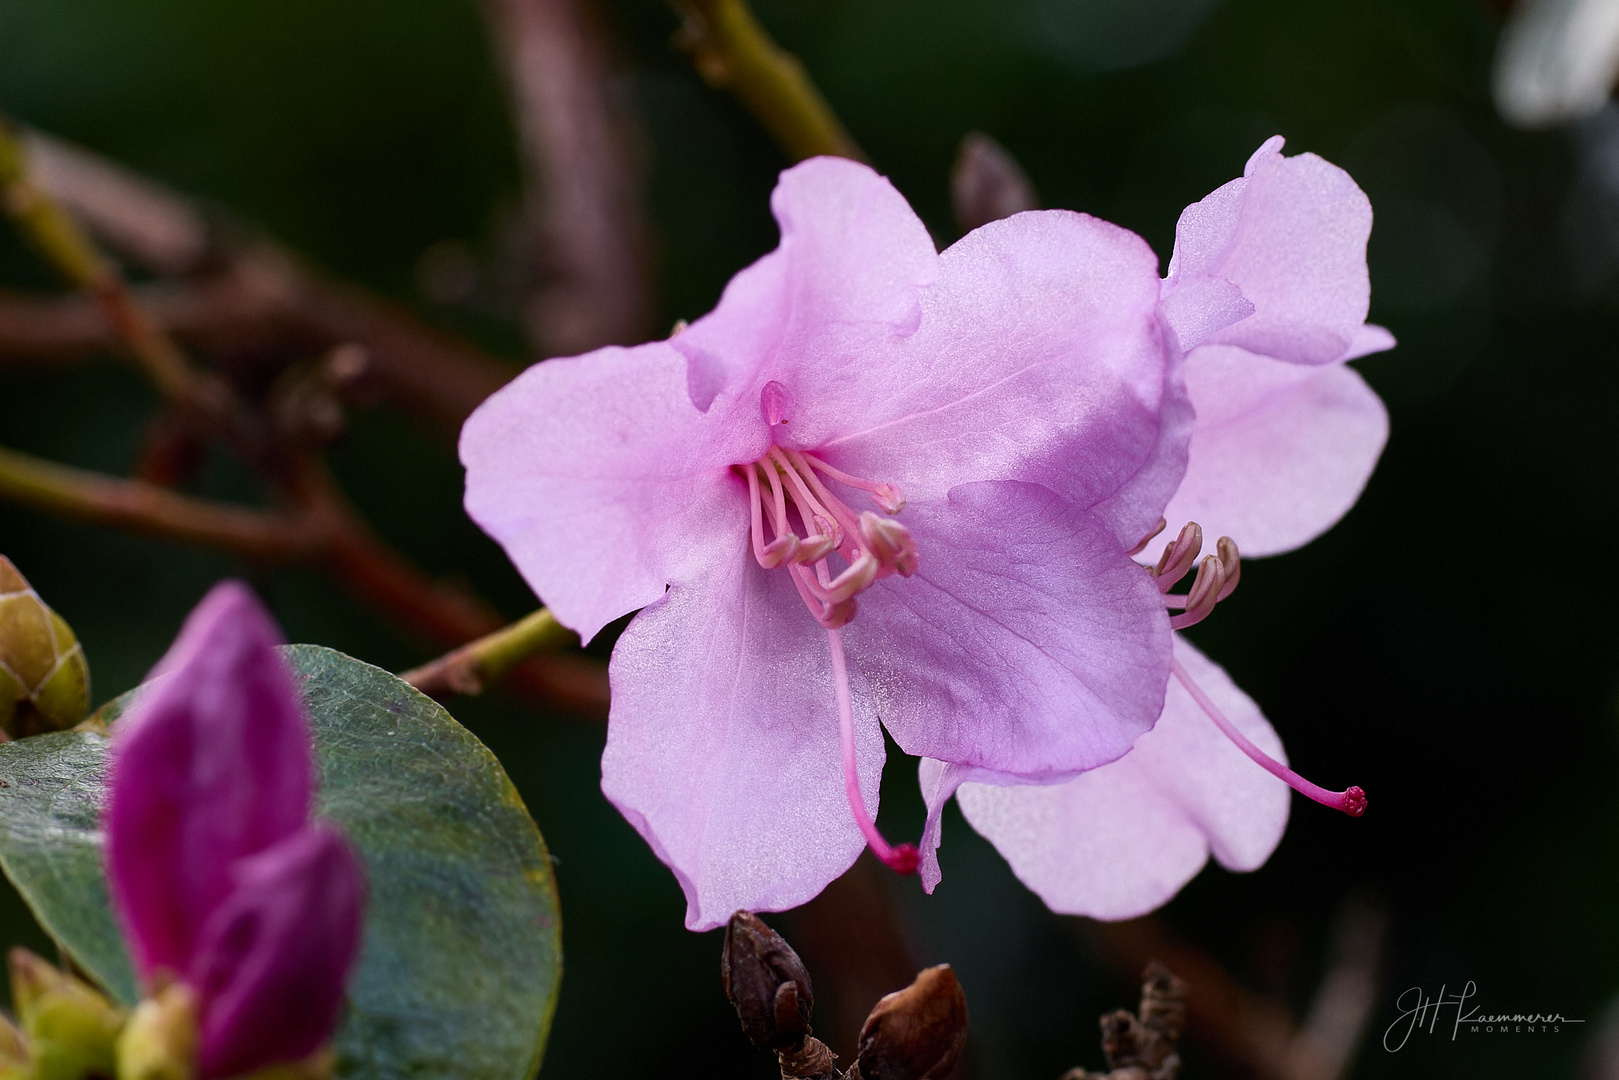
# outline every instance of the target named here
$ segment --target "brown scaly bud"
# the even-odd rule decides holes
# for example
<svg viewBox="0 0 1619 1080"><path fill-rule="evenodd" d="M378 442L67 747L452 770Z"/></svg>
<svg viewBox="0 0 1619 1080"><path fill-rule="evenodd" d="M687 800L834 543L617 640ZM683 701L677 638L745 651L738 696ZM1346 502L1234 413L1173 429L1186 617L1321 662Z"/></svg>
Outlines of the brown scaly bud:
<svg viewBox="0 0 1619 1080"><path fill-rule="evenodd" d="M738 1013L742 1028L752 1042L761 1049L788 1051L798 1047L809 1033L813 1000L809 977L798 955L780 936L750 912L737 911L728 923L722 956L722 980L726 994Z"/></svg>
<svg viewBox="0 0 1619 1080"><path fill-rule="evenodd" d="M0 555L0 727L8 737L17 738L70 727L83 719L89 709L89 673L83 651L69 625L45 604L8 559Z"/></svg>
<svg viewBox="0 0 1619 1080"><path fill-rule="evenodd" d="M1177 1046L1186 1021L1186 984L1160 963L1152 961L1144 972L1139 1015L1120 1010L1103 1016L1100 1021L1104 1053L1111 1071L1103 1073L1078 1068L1069 1070L1060 1080L1177 1080L1182 1065Z"/></svg>
<svg viewBox="0 0 1619 1080"><path fill-rule="evenodd" d="M1187 985L1160 962L1152 961L1143 974L1142 996L1139 1015L1141 1024L1162 1043L1173 1049L1178 1042L1184 1030L1187 1012Z"/></svg>
<svg viewBox="0 0 1619 1080"><path fill-rule="evenodd" d="M849 1072L849 1080L938 1080L949 1075L960 1058L967 1035L967 1012L964 994L949 964L924 969L908 988L888 995L881 999L868 1017L859 1035L857 1063Z"/></svg>

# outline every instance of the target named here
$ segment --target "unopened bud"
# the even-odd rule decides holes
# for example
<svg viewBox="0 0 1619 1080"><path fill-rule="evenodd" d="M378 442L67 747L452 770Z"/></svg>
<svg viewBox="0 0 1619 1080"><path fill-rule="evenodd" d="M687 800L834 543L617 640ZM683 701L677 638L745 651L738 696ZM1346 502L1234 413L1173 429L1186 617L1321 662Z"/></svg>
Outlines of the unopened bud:
<svg viewBox="0 0 1619 1080"><path fill-rule="evenodd" d="M197 1020L195 1000L190 990L182 983L173 982L159 989L154 996L143 1000L130 1017L116 1043L116 1074L119 1080L194 1080L196 1072Z"/></svg>
<svg viewBox="0 0 1619 1080"><path fill-rule="evenodd" d="M0 555L0 729L13 738L69 728L84 718L89 708L89 674L83 651L69 625L45 604L9 560Z"/></svg>
<svg viewBox="0 0 1619 1080"><path fill-rule="evenodd" d="M813 1000L809 977L799 957L783 938L748 911L737 911L728 922L722 956L722 980L726 994L736 1010L744 1032L755 1045L763 1049L788 1050L798 1046L809 1033Z"/></svg>
<svg viewBox="0 0 1619 1080"><path fill-rule="evenodd" d="M862 1080L937 1080L950 1074L960 1057L967 1034L967 1012L964 994L949 964L924 969L908 988L883 997L869 1015L859 1035L857 1065Z"/></svg>
<svg viewBox="0 0 1619 1080"><path fill-rule="evenodd" d="M964 231L970 231L982 225L1023 211L1037 209L1039 204L1034 188L1026 174L1009 152L991 137L973 131L963 138L950 178L952 205L957 224Z"/></svg>
<svg viewBox="0 0 1619 1080"><path fill-rule="evenodd" d="M23 948L14 948L9 955L13 1003L23 1030L35 1080L74 1080L87 1075L112 1076L115 1064L114 1045L125 1014L91 986Z"/></svg>

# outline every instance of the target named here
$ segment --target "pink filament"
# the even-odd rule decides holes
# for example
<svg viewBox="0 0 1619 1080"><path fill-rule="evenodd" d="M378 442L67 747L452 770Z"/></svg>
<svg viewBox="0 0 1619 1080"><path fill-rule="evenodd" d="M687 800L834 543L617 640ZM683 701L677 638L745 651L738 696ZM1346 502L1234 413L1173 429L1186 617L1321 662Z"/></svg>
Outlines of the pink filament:
<svg viewBox="0 0 1619 1080"><path fill-rule="evenodd" d="M908 842L892 847L879 832L865 807L858 776L851 698L845 655L840 633L837 629L827 629L839 717L846 796L855 822L874 854L892 869L901 874L914 874L919 864L919 850Z"/></svg>
<svg viewBox="0 0 1619 1080"><path fill-rule="evenodd" d="M1338 809L1353 817L1360 817L1366 809L1367 801L1364 791L1356 785L1341 792L1332 792L1305 779L1289 768L1276 761L1248 740L1224 714L1177 660L1172 660L1173 673L1202 709L1225 735L1252 760L1305 796L1323 805Z"/></svg>

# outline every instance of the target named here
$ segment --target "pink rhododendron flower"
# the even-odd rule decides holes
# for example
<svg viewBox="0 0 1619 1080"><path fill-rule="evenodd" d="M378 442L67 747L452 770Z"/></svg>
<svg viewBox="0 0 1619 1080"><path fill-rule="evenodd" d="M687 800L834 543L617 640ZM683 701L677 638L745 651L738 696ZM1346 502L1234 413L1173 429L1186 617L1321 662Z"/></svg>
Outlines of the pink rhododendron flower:
<svg viewBox="0 0 1619 1080"><path fill-rule="evenodd" d="M346 980L359 948L364 885L360 865L336 829L309 819L313 784L310 736L290 671L275 650L279 631L249 589L237 582L224 582L200 603L115 732L106 830L110 889L138 974L149 991L177 979L190 990L196 1005L198 1074L204 1080L241 1075L271 1064L305 1058L329 1038L336 1023Z"/></svg>
<svg viewBox="0 0 1619 1080"><path fill-rule="evenodd" d="M1125 553L1157 520L1182 471L1191 418L1160 320L1156 257L1136 235L1086 216L1062 211L1025 214L979 229L941 255L901 195L866 166L819 158L785 171L772 200L782 243L732 280L715 311L664 341L540 363L490 399L468 421L461 441L469 514L500 543L559 620L589 639L611 620L640 609L615 648L603 790L681 881L693 929L718 926L737 908L780 910L809 900L868 846L898 870L915 868L916 848L890 845L874 828L885 727L904 750L970 768L1069 776L1120 757L1160 714L1171 661L1168 622L1160 592Z"/></svg>
<svg viewBox="0 0 1619 1080"><path fill-rule="evenodd" d="M1198 521L1209 536L1231 536L1245 555L1266 555L1294 549L1326 530L1352 506L1375 465L1388 431L1381 400L1344 362L1394 345L1388 331L1365 323L1370 291L1364 253L1372 218L1369 202L1346 173L1312 154L1282 157L1280 137L1268 141L1250 160L1244 174L1184 212L1163 293L1163 317L1188 353L1181 370L1196 412L1187 471L1164 516L1171 522ZM1017 875L1057 911L1114 919L1135 916L1163 904L1202 868L1210 853L1229 870L1251 870L1264 863L1283 835L1289 808L1288 783L1313 799L1359 814L1366 804L1358 788L1330 793L1288 771L1280 741L1255 704L1216 666L1177 633L1174 646L1175 672L1159 722L1123 758L1074 778L1009 776L925 761L921 778L931 817L923 846L924 884L937 882L938 815L953 790L968 821L1006 856Z"/></svg>

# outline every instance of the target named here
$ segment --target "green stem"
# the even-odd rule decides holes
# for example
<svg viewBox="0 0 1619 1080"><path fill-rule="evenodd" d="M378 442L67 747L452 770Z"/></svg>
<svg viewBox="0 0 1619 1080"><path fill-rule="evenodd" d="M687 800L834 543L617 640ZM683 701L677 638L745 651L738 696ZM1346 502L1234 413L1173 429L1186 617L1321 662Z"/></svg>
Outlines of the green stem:
<svg viewBox="0 0 1619 1080"><path fill-rule="evenodd" d="M779 47L758 22L744 0L670 0L685 20L677 42L691 53L698 72L709 85L734 92L794 161L821 155L837 156L864 161L865 156L838 120L797 57Z"/></svg>
<svg viewBox="0 0 1619 1080"><path fill-rule="evenodd" d="M546 608L541 608L522 619L465 645L426 665L402 674L400 678L433 697L449 693L478 694L489 683L500 679L526 660L540 653L559 649L578 641L573 632L562 626Z"/></svg>

